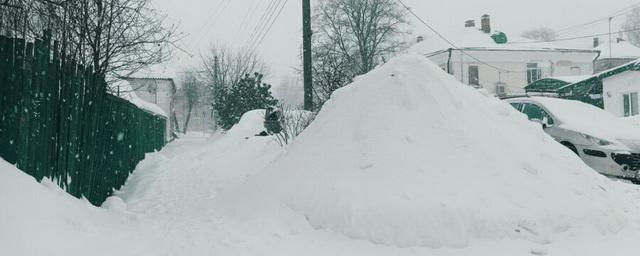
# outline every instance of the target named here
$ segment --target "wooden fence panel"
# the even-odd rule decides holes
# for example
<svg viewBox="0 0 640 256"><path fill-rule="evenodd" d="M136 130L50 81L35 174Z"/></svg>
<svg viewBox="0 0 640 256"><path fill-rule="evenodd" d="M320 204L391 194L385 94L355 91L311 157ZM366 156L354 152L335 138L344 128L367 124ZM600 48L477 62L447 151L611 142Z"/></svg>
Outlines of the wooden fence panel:
<svg viewBox="0 0 640 256"><path fill-rule="evenodd" d="M146 153L160 150L165 144L164 138L166 118L144 111L127 101L107 93L105 78L93 73L92 67L85 67L72 60L62 59L57 42L51 43L50 38L28 42L19 38L0 37L0 157L39 180L47 176L68 192L77 197L86 197L91 203L99 205L116 189L122 186L139 161L143 160Z"/></svg>

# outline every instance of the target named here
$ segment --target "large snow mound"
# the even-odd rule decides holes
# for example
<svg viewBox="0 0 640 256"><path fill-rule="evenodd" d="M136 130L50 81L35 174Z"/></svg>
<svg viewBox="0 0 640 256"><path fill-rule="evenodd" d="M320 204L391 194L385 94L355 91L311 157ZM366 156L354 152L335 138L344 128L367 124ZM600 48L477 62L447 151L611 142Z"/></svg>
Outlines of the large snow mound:
<svg viewBox="0 0 640 256"><path fill-rule="evenodd" d="M391 246L464 247L476 240L521 239L537 243L550 243L561 233L572 234L578 230L607 234L621 232L630 221L627 216L635 209L627 195L613 187L609 181L588 167L570 151L563 147L507 104L459 83L420 55L408 55L399 57L359 78L351 85L336 92L314 121L280 158L236 191L219 196L220 209L242 222L260 219L297 216L316 229L336 232L348 237Z"/></svg>

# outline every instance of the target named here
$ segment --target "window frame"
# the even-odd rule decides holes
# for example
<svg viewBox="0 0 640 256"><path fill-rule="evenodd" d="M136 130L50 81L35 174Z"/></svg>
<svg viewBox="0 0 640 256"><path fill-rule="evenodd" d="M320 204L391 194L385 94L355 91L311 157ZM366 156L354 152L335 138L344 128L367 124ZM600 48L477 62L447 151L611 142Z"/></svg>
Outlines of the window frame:
<svg viewBox="0 0 640 256"><path fill-rule="evenodd" d="M527 78L526 76L527 81L527 85L528 85L534 82L543 78L542 72L542 68L539 65L539 63L532 62L526 64L527 70Z"/></svg>
<svg viewBox="0 0 640 256"><path fill-rule="evenodd" d="M640 114L638 98L638 92L628 92L622 94L623 102L623 116L626 117L635 116Z"/></svg>
<svg viewBox="0 0 640 256"><path fill-rule="evenodd" d="M542 115L540 121L544 121L543 120L546 115L547 119L547 124L552 125L553 125L557 122L555 122L555 118L550 114L548 110L547 110L543 107L535 103L531 102L523 102L521 108L521 112L526 115L529 120L533 120L536 118L531 118L527 112L526 111L529 106L534 106L539 109L542 113Z"/></svg>
<svg viewBox="0 0 640 256"><path fill-rule="evenodd" d="M479 71L479 66L477 65L469 65L468 68L468 85L475 86L480 86ZM475 79L472 79L472 74L475 74ZM475 70L475 73L472 73L472 70ZM475 82L475 83L473 82L474 80Z"/></svg>

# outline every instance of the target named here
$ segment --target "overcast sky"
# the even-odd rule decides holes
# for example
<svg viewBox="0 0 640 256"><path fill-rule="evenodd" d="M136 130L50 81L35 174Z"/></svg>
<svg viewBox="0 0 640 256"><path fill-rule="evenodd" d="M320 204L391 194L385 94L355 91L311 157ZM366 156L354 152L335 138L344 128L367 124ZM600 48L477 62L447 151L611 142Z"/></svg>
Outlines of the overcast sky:
<svg viewBox="0 0 640 256"><path fill-rule="evenodd" d="M545 26L555 29L560 29L584 23L610 15L639 2L632 0L615 0L609 1L591 0L403 0L419 15L437 29L445 33L462 26L467 19L478 19L483 14L491 14L493 28L512 34L518 34L529 28ZM171 65L176 71L199 63L199 52L204 52L212 42L218 42L237 47L246 46L251 33L271 0L152 0L154 6L166 14L172 22L179 24L180 31L188 35L179 45L194 55L194 58L176 51L176 56ZM301 41L301 0L281 0L286 3L281 15L275 22L271 30L257 48L258 52L269 65L271 81L275 84L287 77L296 75L294 69L300 66L299 56ZM605 20L560 36L581 36L608 32L608 25ZM423 25L414 20L412 25L415 35L431 35ZM624 15L614 19L614 28L624 21ZM590 40L584 40L576 43L587 46Z"/></svg>

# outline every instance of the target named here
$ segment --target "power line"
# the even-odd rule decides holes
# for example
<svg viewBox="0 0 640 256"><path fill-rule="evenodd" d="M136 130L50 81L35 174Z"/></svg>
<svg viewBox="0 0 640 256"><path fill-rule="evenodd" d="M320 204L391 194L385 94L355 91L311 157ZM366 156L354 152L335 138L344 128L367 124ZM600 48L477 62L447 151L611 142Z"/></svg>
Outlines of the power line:
<svg viewBox="0 0 640 256"><path fill-rule="evenodd" d="M256 8L256 0L252 0L254 1L251 1L249 6L240 24L238 31L243 31L246 27L249 20L249 17L253 17L253 16L258 8ZM241 33L236 33L236 34L233 41L235 42L239 37L240 37Z"/></svg>
<svg viewBox="0 0 640 256"><path fill-rule="evenodd" d="M440 33L419 16L408 6L401 0L397 0L407 11L430 30L443 40L450 45L455 49L459 51L463 54L475 60L480 63L492 68L500 72L511 73L526 73L526 71L519 71L509 70L497 67L493 65L483 61L468 53L454 44L454 43L449 40Z"/></svg>
<svg viewBox="0 0 640 256"><path fill-rule="evenodd" d="M262 36L271 22L279 7L282 1L283 0L275 0L273 3L272 8L269 10L267 15L265 15L265 18L262 23L258 32L255 36L251 45L252 46L259 41Z"/></svg>
<svg viewBox="0 0 640 256"><path fill-rule="evenodd" d="M552 40L544 41L525 41L507 42L507 44L526 44L545 43L549 42L568 41L580 39L590 38L609 35L608 31L607 33L594 34L590 35L579 36L573 37L556 39ZM617 31L623 33L640 31L640 28L636 29L632 29L626 30Z"/></svg>
<svg viewBox="0 0 640 256"><path fill-rule="evenodd" d="M211 30L211 29L218 19L222 14L230 2L230 0L221 0L217 5L211 8L209 12L213 12L213 13L206 22L202 25L198 31L198 37L192 42L194 42L192 46L197 47L198 43L208 35Z"/></svg>
<svg viewBox="0 0 640 256"><path fill-rule="evenodd" d="M247 42L246 46L249 50L256 43L264 32L265 28L269 25L267 25L270 21L273 15L276 11L279 4L280 4L281 0L270 0L269 4L256 24Z"/></svg>
<svg viewBox="0 0 640 256"><path fill-rule="evenodd" d="M288 2L288 0L285 0L283 4L281 5L279 10L276 15L272 20L267 29L262 36L257 42L254 47L253 50L254 51L258 49L265 38L270 31L273 26L281 14L283 12L284 8Z"/></svg>
<svg viewBox="0 0 640 256"><path fill-rule="evenodd" d="M627 7L613 13L612 14L605 17L600 18L584 23L568 27L562 29L556 30L556 33L558 33L575 29L595 24L602 21L607 21L611 18L613 18L621 16L629 13L633 11L634 8L638 7L638 3L635 4Z"/></svg>

